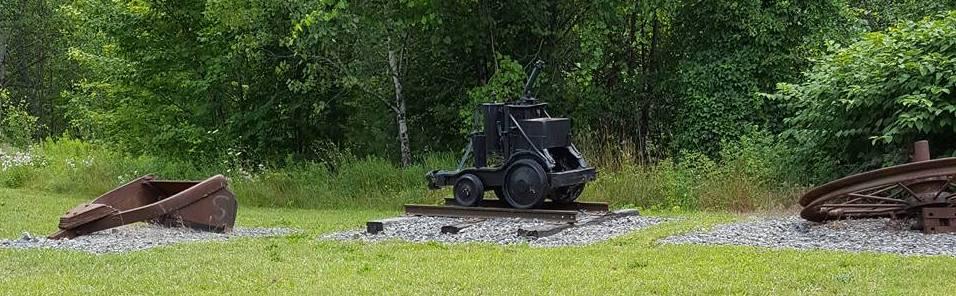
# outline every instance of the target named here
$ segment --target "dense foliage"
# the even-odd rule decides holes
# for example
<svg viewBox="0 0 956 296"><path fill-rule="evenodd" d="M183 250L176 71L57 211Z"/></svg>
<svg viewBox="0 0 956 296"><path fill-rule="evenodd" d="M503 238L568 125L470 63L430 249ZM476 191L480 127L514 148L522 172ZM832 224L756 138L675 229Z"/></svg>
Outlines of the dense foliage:
<svg viewBox="0 0 956 296"><path fill-rule="evenodd" d="M476 103L515 99L532 63L540 58L548 65L538 84L537 95L553 105L553 113L574 117L578 134L592 151L615 151L642 163L683 156L718 160L726 158L724 146L737 147L751 134L765 134L776 150L780 131L816 146L798 145L796 149L815 152L812 163L836 161L860 166L873 155L900 155L891 149L923 135L941 140L940 147L955 147L941 135L952 126L949 52L944 41L951 32L949 17L892 26L953 8L956 2L820 0L797 1L767 0L540 1L224 0L184 1L152 0L0 0L0 84L4 141L23 146L26 138L70 137L106 145L131 155L152 155L195 163L228 162L284 166L302 160L323 161L342 151L362 157L375 156L409 165L410 160L422 161L428 153L460 150ZM788 82L777 95L762 96L780 82ZM827 43L846 46L828 54Z"/></svg>
<svg viewBox="0 0 956 296"><path fill-rule="evenodd" d="M789 104L794 115L786 120L790 128L787 133L809 151L815 151L850 165L866 165L898 163L908 147L915 140L928 139L939 149L938 154L952 155L956 146L953 136L956 131L956 11L917 22L905 22L886 31L866 34L860 41L845 47L839 47L819 60L799 84L781 84L776 97Z"/></svg>

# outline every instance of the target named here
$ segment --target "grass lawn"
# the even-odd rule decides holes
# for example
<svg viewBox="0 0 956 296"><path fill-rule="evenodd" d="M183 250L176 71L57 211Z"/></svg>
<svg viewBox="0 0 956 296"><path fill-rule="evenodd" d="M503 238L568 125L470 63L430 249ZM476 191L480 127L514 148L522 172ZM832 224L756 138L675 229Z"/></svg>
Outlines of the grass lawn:
<svg viewBox="0 0 956 296"><path fill-rule="evenodd" d="M523 246L418 244L395 242L377 244L319 241L312 239L323 232L362 227L367 219L396 215L399 211L337 210L311 210L248 208L239 206L239 226L284 226L305 229L305 234L279 238L244 238L221 242L191 243L121 254L97 255L69 251L0 249L0 294L106 294L110 295L133 294L251 294L341 295L362 294L585 294L860 294L951 295L956 288L956 257L906 257L865 253L781 250L748 247L678 246L657 244L657 238L737 219L734 215L703 213L685 215L683 220L664 224L593 246L544 249ZM53 231L59 214L90 197L65 196L32 191L0 189L0 238L16 238L24 231L43 235Z"/></svg>

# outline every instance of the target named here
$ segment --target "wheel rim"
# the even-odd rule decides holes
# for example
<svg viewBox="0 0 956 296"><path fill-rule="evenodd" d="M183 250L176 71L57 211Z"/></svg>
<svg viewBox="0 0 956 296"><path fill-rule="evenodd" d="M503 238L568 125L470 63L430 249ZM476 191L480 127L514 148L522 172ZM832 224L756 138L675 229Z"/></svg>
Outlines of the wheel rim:
<svg viewBox="0 0 956 296"><path fill-rule="evenodd" d="M478 178L472 175L466 175L459 178L453 189L456 202L464 206L473 206L480 200L483 194L483 190L481 182Z"/></svg>
<svg viewBox="0 0 956 296"><path fill-rule="evenodd" d="M956 159L949 158L906 164L863 173L846 177L813 189L801 198L800 202L804 207L800 215L810 221L821 221L848 218L887 217L903 217L918 211L921 207L934 206L949 206L953 201L956 190L953 183L956 172Z"/></svg>
<svg viewBox="0 0 956 296"><path fill-rule="evenodd" d="M520 160L512 164L508 170L504 186L504 192L506 199L511 206L517 208L530 208L539 205L548 194L548 188L547 177L540 165L533 161L527 160Z"/></svg>

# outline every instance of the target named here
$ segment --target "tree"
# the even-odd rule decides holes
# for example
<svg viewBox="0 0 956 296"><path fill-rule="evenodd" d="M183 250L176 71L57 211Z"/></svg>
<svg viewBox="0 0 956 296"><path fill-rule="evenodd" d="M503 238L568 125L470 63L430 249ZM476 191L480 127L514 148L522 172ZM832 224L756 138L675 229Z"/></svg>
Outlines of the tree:
<svg viewBox="0 0 956 296"><path fill-rule="evenodd" d="M66 57L67 46L62 40L66 33L63 29L63 18L55 1L45 0L0 0L0 41L0 88L5 88L13 100L25 102L27 112L37 117L38 128L32 129L34 133L31 137L56 135L62 132L65 127L62 112L56 107L63 104L60 94L71 85L74 78L75 69Z"/></svg>
<svg viewBox="0 0 956 296"><path fill-rule="evenodd" d="M422 61L413 55L425 51L418 48L431 25L434 15L430 11L432 4L428 1L372 1L349 5L342 1L334 1L330 3L320 3L296 22L290 41L297 55L302 57L314 67L333 71L338 78L335 83L359 93L356 104L363 105L382 105L395 116L395 121L401 164L406 167L412 163L405 86L403 81L408 70L407 63Z"/></svg>

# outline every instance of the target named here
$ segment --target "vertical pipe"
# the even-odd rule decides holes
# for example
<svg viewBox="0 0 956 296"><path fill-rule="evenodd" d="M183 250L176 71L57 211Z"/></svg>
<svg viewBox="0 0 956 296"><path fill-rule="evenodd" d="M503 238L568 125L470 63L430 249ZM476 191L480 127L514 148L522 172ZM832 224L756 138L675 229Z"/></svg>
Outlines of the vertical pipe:
<svg viewBox="0 0 956 296"><path fill-rule="evenodd" d="M916 162L930 160L930 154L928 142L927 140L922 140L914 143L914 151L912 157L912 162Z"/></svg>

